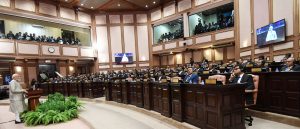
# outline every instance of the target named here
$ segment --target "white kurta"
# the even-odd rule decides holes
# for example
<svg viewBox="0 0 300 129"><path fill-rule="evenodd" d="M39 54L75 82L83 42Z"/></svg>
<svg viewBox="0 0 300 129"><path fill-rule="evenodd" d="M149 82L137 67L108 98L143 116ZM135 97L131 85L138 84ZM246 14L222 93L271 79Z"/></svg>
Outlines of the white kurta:
<svg viewBox="0 0 300 129"><path fill-rule="evenodd" d="M14 113L20 113L27 109L27 105L26 107L25 102L24 92L21 86L16 80L12 80L10 83L9 92L10 105L10 109L9 110Z"/></svg>

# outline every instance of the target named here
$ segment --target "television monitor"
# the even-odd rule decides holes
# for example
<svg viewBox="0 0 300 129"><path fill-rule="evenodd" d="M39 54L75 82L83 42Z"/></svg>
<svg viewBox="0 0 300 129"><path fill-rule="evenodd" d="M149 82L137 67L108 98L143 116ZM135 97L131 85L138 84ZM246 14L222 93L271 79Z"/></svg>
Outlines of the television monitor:
<svg viewBox="0 0 300 129"><path fill-rule="evenodd" d="M115 60L116 64L128 64L133 63L133 54L131 53L115 53L114 56L115 56Z"/></svg>
<svg viewBox="0 0 300 129"><path fill-rule="evenodd" d="M5 27L4 20L0 20L0 34L5 34Z"/></svg>
<svg viewBox="0 0 300 129"><path fill-rule="evenodd" d="M260 47L270 44L277 43L283 41L285 41L286 31L286 24L285 19L281 19L283 20L280 20L265 26L257 29L256 31L257 39L257 45Z"/></svg>
<svg viewBox="0 0 300 129"><path fill-rule="evenodd" d="M3 82L5 82L2 84L6 85L10 85L9 84L12 79L12 76L9 74L5 75L4 78Z"/></svg>

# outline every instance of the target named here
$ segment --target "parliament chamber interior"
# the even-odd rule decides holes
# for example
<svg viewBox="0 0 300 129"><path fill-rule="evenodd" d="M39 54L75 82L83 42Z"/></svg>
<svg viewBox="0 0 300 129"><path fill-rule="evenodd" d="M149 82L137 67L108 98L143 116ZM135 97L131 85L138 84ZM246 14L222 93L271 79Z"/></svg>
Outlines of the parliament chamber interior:
<svg viewBox="0 0 300 129"><path fill-rule="evenodd" d="M300 0L294 0L0 0L0 129L63 129L67 128L78 129L300 129Z"/></svg>

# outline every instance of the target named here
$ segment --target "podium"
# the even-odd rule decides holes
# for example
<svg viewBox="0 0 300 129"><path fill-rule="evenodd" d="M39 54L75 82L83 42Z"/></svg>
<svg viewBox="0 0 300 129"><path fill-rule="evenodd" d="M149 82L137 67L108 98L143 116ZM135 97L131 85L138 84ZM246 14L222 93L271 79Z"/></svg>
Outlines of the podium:
<svg viewBox="0 0 300 129"><path fill-rule="evenodd" d="M37 105L39 105L39 99L42 95L43 94L43 90L39 89L35 90L30 90L26 91L29 93L26 94L28 99L28 110L31 111L36 109Z"/></svg>

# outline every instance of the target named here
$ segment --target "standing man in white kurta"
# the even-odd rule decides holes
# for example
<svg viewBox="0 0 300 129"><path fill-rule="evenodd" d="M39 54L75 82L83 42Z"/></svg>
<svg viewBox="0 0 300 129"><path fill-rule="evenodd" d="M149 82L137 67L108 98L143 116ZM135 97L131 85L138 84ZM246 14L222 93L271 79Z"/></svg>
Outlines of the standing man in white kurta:
<svg viewBox="0 0 300 129"><path fill-rule="evenodd" d="M21 123L20 114L21 113L27 108L25 104L25 100L24 93L27 93L27 91L21 87L20 82L19 84L20 76L17 74L13 74L12 77L12 81L10 83L9 94L10 104L10 108L9 110L14 113L16 117L15 122L15 124Z"/></svg>

